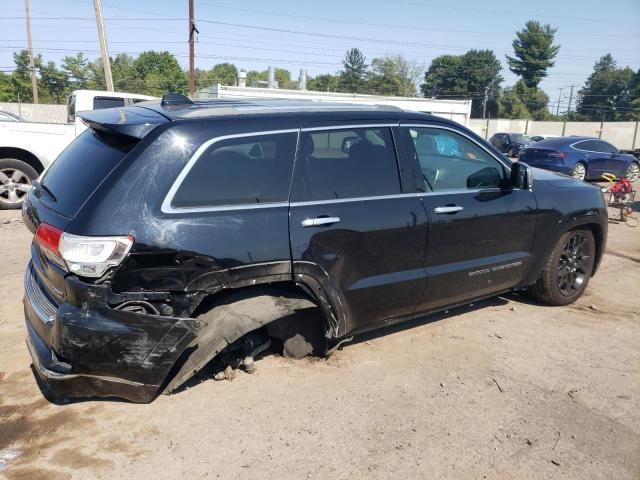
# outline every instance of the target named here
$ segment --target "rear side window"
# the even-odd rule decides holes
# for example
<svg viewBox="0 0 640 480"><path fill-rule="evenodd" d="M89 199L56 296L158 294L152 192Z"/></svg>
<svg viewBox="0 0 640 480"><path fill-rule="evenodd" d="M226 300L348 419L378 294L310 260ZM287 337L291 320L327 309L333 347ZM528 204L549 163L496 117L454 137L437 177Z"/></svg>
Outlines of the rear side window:
<svg viewBox="0 0 640 480"><path fill-rule="evenodd" d="M171 201L171 207L176 208L257 205L288 201L290 180L298 133L287 133L237 137L217 141L204 150L183 179Z"/></svg>
<svg viewBox="0 0 640 480"><path fill-rule="evenodd" d="M579 142L574 145L575 148L588 151L596 152L600 151L597 144L598 142L592 140L589 140L585 141Z"/></svg>
<svg viewBox="0 0 640 480"><path fill-rule="evenodd" d="M356 128L352 129L302 132L297 160L296 182L294 196L295 201L315 201L377 196L397 194L401 192L395 149L389 128Z"/></svg>
<svg viewBox="0 0 640 480"><path fill-rule="evenodd" d="M122 98L109 97L95 96L93 102L93 109L96 110L110 108L121 107L125 107L125 100Z"/></svg>
<svg viewBox="0 0 640 480"><path fill-rule="evenodd" d="M73 217L97 187L128 153L136 142L113 136L102 135L88 129L69 145L51 165L42 179L42 183L53 196L43 196L43 200L54 210L69 218Z"/></svg>

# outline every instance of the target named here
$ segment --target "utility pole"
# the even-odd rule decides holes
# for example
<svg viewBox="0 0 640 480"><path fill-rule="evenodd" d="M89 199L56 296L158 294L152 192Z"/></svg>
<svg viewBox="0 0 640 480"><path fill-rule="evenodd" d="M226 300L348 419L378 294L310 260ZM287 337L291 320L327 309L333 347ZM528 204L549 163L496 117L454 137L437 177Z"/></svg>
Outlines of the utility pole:
<svg viewBox="0 0 640 480"><path fill-rule="evenodd" d="M558 104L557 102L556 116L559 116L559 113L561 101L562 90L565 88L561 88L559 89Z"/></svg>
<svg viewBox="0 0 640 480"><path fill-rule="evenodd" d="M567 113L564 120L563 124L562 135L563 136L565 135L567 118L570 112L573 97L574 85L570 85L570 93L568 106Z"/></svg>
<svg viewBox="0 0 640 480"><path fill-rule="evenodd" d="M25 0L26 18L26 23L28 44L29 64L30 74L31 78L32 88L33 104L39 104L38 97L37 80L36 75L35 68L32 45L32 41L30 23L30 0Z"/></svg>
<svg viewBox="0 0 640 480"><path fill-rule="evenodd" d="M194 0L189 0L189 26L188 24L189 32L189 94L192 98L195 94L195 70L194 47L194 41L195 33L199 33L198 29L196 28L194 14Z"/></svg>
<svg viewBox="0 0 640 480"><path fill-rule="evenodd" d="M486 110L488 98L488 93L489 87L487 86L486 85L485 89L483 101L483 119L486 118Z"/></svg>
<svg viewBox="0 0 640 480"><path fill-rule="evenodd" d="M99 38L101 51L102 60L106 84L107 90L110 91L114 91L110 62L108 51L106 35L103 18L102 15L101 0L94 0L94 5L96 17Z"/></svg>
<svg viewBox="0 0 640 480"><path fill-rule="evenodd" d="M576 86L572 85L570 87L570 93L568 106L567 113L568 114L570 113L573 96L574 87Z"/></svg>

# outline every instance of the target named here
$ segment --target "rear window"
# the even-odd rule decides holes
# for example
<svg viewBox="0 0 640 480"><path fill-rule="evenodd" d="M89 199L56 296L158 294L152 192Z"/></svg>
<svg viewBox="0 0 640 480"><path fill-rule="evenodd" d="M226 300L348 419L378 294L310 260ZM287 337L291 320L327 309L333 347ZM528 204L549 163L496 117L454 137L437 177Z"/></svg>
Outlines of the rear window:
<svg viewBox="0 0 640 480"><path fill-rule="evenodd" d="M171 202L171 206L177 208L210 207L265 204L287 201L292 167L296 147L297 133L281 133L232 138L215 142L201 154L182 182Z"/></svg>
<svg viewBox="0 0 640 480"><path fill-rule="evenodd" d="M95 96L93 102L93 109L96 110L110 108L123 107L125 106L125 102L123 98L107 97Z"/></svg>
<svg viewBox="0 0 640 480"><path fill-rule="evenodd" d="M50 208L67 217L72 218L101 182L110 173L135 145L135 141L125 140L121 137L108 136L100 134L88 129L69 145L52 164L45 174L41 182L55 199L50 196L43 196Z"/></svg>

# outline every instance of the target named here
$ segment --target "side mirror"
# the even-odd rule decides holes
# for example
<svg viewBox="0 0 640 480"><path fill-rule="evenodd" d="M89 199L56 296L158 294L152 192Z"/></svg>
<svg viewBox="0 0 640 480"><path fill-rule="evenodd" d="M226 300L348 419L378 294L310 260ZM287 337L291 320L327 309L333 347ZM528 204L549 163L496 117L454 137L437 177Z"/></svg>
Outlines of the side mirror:
<svg viewBox="0 0 640 480"><path fill-rule="evenodd" d="M533 177L532 172L530 168L527 164L520 162L514 162L511 168L511 186L514 188L526 190L531 190L533 185Z"/></svg>
<svg viewBox="0 0 640 480"><path fill-rule="evenodd" d="M351 136L349 137L345 137L342 142L341 149L343 153L349 153L350 150L352 146L360 141L360 138L356 136Z"/></svg>

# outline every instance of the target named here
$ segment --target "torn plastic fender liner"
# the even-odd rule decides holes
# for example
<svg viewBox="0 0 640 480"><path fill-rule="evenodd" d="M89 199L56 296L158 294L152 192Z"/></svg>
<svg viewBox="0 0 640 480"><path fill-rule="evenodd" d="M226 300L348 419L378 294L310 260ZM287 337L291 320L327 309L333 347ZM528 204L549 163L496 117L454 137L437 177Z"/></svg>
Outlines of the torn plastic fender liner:
<svg viewBox="0 0 640 480"><path fill-rule="evenodd" d="M259 295L254 292L245 292L240 291L230 293L223 301L197 318L202 322L197 336L185 351L190 353L166 387L163 393L171 393L181 386L221 352L228 345L234 342L244 335L299 310L316 307L314 303L301 295L293 298L290 293L279 295L271 292Z"/></svg>

